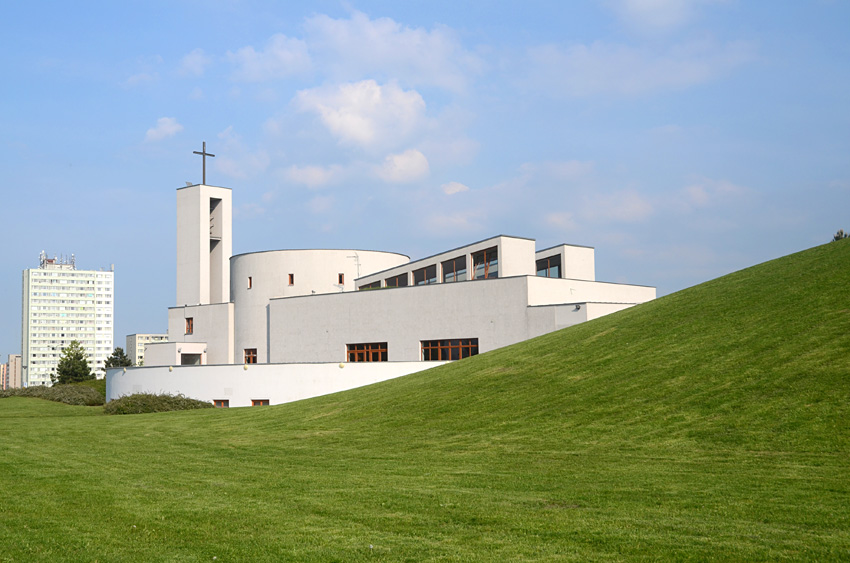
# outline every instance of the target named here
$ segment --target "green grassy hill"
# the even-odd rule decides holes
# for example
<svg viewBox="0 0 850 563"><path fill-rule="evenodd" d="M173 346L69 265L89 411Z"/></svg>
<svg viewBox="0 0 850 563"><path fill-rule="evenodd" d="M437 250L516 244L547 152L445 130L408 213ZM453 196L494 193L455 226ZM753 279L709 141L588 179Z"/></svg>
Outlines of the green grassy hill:
<svg viewBox="0 0 850 563"><path fill-rule="evenodd" d="M280 560L490 561L495 560L849 560L850 551L850 239L829 244L742 271L629 310L524 343L389 382L289 405L117 417L97 416L97 407L74 407L32 399L0 399L0 561L65 560L223 561Z"/></svg>

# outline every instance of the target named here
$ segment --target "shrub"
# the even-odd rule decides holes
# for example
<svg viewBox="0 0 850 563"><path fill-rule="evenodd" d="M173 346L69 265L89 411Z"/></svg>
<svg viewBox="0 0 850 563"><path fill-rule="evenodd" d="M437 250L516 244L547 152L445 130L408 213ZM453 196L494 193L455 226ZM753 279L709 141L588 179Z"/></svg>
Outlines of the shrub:
<svg viewBox="0 0 850 563"><path fill-rule="evenodd" d="M104 410L106 414L136 414L207 408L214 408L212 403L186 397L181 394L176 395L140 393L121 397L106 404Z"/></svg>
<svg viewBox="0 0 850 563"><path fill-rule="evenodd" d="M89 387L97 391L101 395L104 400L101 404L105 403L106 391L106 378L100 379L89 380L73 384L79 386Z"/></svg>
<svg viewBox="0 0 850 563"><path fill-rule="evenodd" d="M104 396L98 390L85 386L66 384L68 385L55 385L51 387L43 386L37 386L26 388L17 388L0 391L0 398L15 396L39 398L63 403L65 404L83 406L98 406L104 404Z"/></svg>

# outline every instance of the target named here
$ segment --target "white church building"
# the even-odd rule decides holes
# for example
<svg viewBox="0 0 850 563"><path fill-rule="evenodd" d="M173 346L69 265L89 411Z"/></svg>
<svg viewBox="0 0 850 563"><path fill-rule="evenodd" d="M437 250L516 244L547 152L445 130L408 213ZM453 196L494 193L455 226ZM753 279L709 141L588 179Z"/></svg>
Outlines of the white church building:
<svg viewBox="0 0 850 563"><path fill-rule="evenodd" d="M499 235L411 262L408 256L391 252L353 249L276 250L232 255L232 190L201 184L177 189L177 275L176 306L168 309L168 341L145 345L144 367L108 370L107 399L140 392L181 394L227 406L282 403L348 389L404 375L532 338L654 299L656 288L596 281L594 248L564 244L538 251L532 239Z"/></svg>

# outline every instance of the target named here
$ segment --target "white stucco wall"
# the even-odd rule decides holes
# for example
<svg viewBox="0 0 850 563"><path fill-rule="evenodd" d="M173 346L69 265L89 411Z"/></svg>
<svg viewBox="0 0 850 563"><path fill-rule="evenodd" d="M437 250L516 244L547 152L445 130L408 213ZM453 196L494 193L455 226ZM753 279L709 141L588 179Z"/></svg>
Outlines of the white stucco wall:
<svg viewBox="0 0 850 563"><path fill-rule="evenodd" d="M591 247L562 244L535 252L535 260L557 255L561 257L561 265L560 278L574 279L591 281L595 281L595 250Z"/></svg>
<svg viewBox="0 0 850 563"><path fill-rule="evenodd" d="M343 249L316 249L312 250L283 250L251 253L234 256L231 260L231 298L234 304L235 324L235 355L238 362L246 348L257 348L258 363L269 363L267 309L270 299L278 297L333 293L354 290L359 268L360 274L386 269L409 261L409 257L399 254L386 252ZM340 273L344 278L342 288L338 284ZM289 284L289 274L294 275L294 284Z"/></svg>
<svg viewBox="0 0 850 563"><path fill-rule="evenodd" d="M656 288L652 287L581 280L549 278L531 276L528 282L528 305L533 306L560 303L593 302L618 303L636 304L655 299L656 295Z"/></svg>
<svg viewBox="0 0 850 563"><path fill-rule="evenodd" d="M231 189L204 185L195 185L178 189L176 193L177 227L176 242L177 264L176 305L191 305L228 302L229 298L229 260L232 254L232 198ZM215 213L216 220L211 222L210 198L221 200L220 207ZM210 239L214 235L219 241L213 253L210 248Z"/></svg>
<svg viewBox="0 0 850 563"><path fill-rule="evenodd" d="M237 362L242 363L241 353L237 358L234 352L234 307L233 303L216 304L170 308L168 312L168 336L169 342L202 342L208 345L208 360L210 364L223 364ZM193 318L193 334L185 334L187 317ZM163 365L158 363L153 365Z"/></svg>
<svg viewBox="0 0 850 563"><path fill-rule="evenodd" d="M515 277L364 291L344 294L273 299L269 305L270 321L271 361L277 363L327 361L345 361L347 344L387 342L389 361L418 361L421 356L421 340L478 338L481 353L588 320L590 314L599 315L654 298L654 288L582 281L519 276ZM588 300L614 304L600 307ZM546 309L538 307L560 305Z"/></svg>
<svg viewBox="0 0 850 563"><path fill-rule="evenodd" d="M270 308L270 336L272 343L271 358L273 362L345 361L347 344L387 342L389 361L418 361L421 357L421 340L479 338L479 353L526 339L528 335L526 316L526 277L516 277L365 291L340 295L313 296L271 300Z"/></svg>
<svg viewBox="0 0 850 563"><path fill-rule="evenodd" d="M201 355L201 365L208 365L207 344L204 342L159 342L146 344L145 366L178 366L182 364L181 356L185 354Z"/></svg>
<svg viewBox="0 0 850 563"><path fill-rule="evenodd" d="M445 362L387 362L379 363L343 364L342 368L338 363L276 365L272 364L257 364L248 366L247 370L241 365L184 366L162 367L141 367L109 369L106 378L107 401L136 393L153 393L182 394L188 397L211 402L218 399L228 399L231 407L250 406L253 399L267 399L272 404L281 404L351 389L399 377L440 365Z"/></svg>

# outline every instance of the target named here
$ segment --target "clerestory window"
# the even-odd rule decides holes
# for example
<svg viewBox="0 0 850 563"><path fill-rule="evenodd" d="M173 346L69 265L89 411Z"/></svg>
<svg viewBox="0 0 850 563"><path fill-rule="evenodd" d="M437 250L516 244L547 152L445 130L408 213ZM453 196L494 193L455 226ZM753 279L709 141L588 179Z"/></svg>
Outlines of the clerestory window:
<svg viewBox="0 0 850 563"><path fill-rule="evenodd" d="M498 254L497 247L494 247L472 254L474 279L483 279L498 278Z"/></svg>

